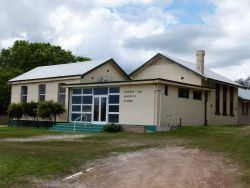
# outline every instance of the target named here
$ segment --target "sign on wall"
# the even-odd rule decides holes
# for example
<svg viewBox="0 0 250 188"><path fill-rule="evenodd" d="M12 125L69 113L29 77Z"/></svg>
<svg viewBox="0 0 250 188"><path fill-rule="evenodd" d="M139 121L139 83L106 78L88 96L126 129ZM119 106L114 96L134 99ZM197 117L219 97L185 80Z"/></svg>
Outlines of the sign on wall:
<svg viewBox="0 0 250 188"><path fill-rule="evenodd" d="M133 103L134 101L138 96L139 95L142 93L142 90L125 90L123 93L123 102L126 103Z"/></svg>

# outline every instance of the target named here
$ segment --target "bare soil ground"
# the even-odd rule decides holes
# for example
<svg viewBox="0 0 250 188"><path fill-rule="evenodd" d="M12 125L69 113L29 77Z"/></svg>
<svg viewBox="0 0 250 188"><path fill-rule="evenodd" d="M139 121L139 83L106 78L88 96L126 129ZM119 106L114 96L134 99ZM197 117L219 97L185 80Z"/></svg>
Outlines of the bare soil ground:
<svg viewBox="0 0 250 188"><path fill-rule="evenodd" d="M103 159L97 160L86 165L82 170L83 174L75 178L67 180L58 180L51 182L40 182L34 187L50 187L59 188L63 187L86 188L147 188L151 187L178 188L233 188L240 187L236 180L238 174L239 174L237 166L233 165L227 160L224 157L194 149L187 149L183 147L165 147L167 148L151 149L130 153L113 156Z"/></svg>
<svg viewBox="0 0 250 188"><path fill-rule="evenodd" d="M71 141L75 141L73 140L86 137L89 135L81 134L77 135L73 134L75 135L49 135L35 136L24 138L10 138L0 139L0 141L13 142L32 142L36 141L38 142L43 141L56 140Z"/></svg>

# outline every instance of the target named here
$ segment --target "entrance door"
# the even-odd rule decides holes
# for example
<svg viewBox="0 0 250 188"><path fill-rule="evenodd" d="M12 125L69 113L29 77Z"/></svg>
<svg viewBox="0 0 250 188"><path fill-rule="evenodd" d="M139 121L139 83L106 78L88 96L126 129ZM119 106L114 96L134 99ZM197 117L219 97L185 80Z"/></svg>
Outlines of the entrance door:
<svg viewBox="0 0 250 188"><path fill-rule="evenodd" d="M94 104L93 113L93 122L98 123L106 123L107 121L107 96L94 96L94 101L93 106Z"/></svg>

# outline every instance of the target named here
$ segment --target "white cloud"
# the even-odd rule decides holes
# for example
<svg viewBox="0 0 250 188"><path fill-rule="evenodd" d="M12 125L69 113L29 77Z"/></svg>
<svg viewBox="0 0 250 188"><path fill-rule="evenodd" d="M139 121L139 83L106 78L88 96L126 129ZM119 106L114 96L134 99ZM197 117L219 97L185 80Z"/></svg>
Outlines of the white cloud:
<svg viewBox="0 0 250 188"><path fill-rule="evenodd" d="M248 60L244 60L240 65L235 65L227 67L212 69L216 72L223 75L228 78L234 80L241 78L248 78L246 77L250 76L250 59L246 59Z"/></svg>
<svg viewBox="0 0 250 188"><path fill-rule="evenodd" d="M75 53L93 58L113 57L125 65L130 63L134 66L142 63L159 51L188 60L194 60L195 56L195 50L200 49L206 49L206 64L215 68L219 72L227 76L228 73L234 72L235 78L243 77L249 74L250 66L249 60L250 38L250 14L249 10L250 6L250 0L244 0L239 1L231 0L209 0L214 4L215 9L212 15L202 15L203 24L198 25L190 24L182 24L178 17L171 12L167 11L164 7L173 1L169 0L95 0L91 1L79 0L45 0L41 1L31 0L27 1L13 0L2 0L0 3L0 26L1 30L0 41L0 47L8 47L15 39L25 39L33 41L48 42L61 45L65 48L71 50Z"/></svg>
<svg viewBox="0 0 250 188"><path fill-rule="evenodd" d="M145 57L149 57L149 55L145 55L145 51L139 49L137 50L126 48L123 45L127 38L131 38L133 36L140 37L144 37L157 34L164 32L164 24L174 22L175 18L167 13L166 14L154 7L145 8L145 12L150 12L154 11L154 16L150 17L146 14L145 18L140 18L142 19L139 23L138 20L133 21L125 19L123 19L124 14L121 15L114 12L107 8L100 7L91 9L86 13L80 14L63 5L58 7L49 15L49 20L51 27L51 33L47 35L55 37L52 40L54 44L58 44L64 47L73 50L75 53L89 56L92 58L98 58L111 57L115 58L123 63L125 68L126 67L125 63L137 63L146 60ZM163 20L157 19L160 15ZM147 53L151 55L153 53Z"/></svg>

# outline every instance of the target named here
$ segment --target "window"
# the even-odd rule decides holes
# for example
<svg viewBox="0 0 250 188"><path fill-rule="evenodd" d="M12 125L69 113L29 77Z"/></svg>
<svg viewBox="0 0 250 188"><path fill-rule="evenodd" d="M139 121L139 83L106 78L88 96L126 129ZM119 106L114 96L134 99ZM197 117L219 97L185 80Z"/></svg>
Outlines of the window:
<svg viewBox="0 0 250 188"><path fill-rule="evenodd" d="M245 113L248 117L248 104L246 104L246 113Z"/></svg>
<svg viewBox="0 0 250 188"><path fill-rule="evenodd" d="M109 88L109 93L120 93L120 88L118 87L112 87L114 88Z"/></svg>
<svg viewBox="0 0 250 188"><path fill-rule="evenodd" d="M246 115L247 117L248 113L248 107L247 103L243 103L242 106L242 115Z"/></svg>
<svg viewBox="0 0 250 188"><path fill-rule="evenodd" d="M110 95L109 98L109 104L119 104L119 95Z"/></svg>
<svg viewBox="0 0 250 188"><path fill-rule="evenodd" d="M39 84L39 101L45 101L46 91L46 85L45 84L41 84L40 86Z"/></svg>
<svg viewBox="0 0 250 188"><path fill-rule="evenodd" d="M72 110L71 108L72 112L81 112L81 106L79 105L72 105Z"/></svg>
<svg viewBox="0 0 250 188"><path fill-rule="evenodd" d="M92 96L83 96L82 103L83 104L92 104Z"/></svg>
<svg viewBox="0 0 250 188"><path fill-rule="evenodd" d="M72 104L81 104L82 97L80 96L72 96Z"/></svg>
<svg viewBox="0 0 250 188"><path fill-rule="evenodd" d="M73 94L76 95L81 95L82 94L82 90L80 89L73 89Z"/></svg>
<svg viewBox="0 0 250 188"><path fill-rule="evenodd" d="M77 121L86 121L90 122L96 119L96 120L104 122L118 123L119 121L119 112L120 92L120 88L118 87L100 87L98 88L78 88L72 89L71 104L71 121L73 121L77 119ZM103 111L102 115L99 120L99 107L97 112L96 110L95 112L95 108L94 108L98 101L94 100L99 95L105 95L105 97L101 99L100 107Z"/></svg>
<svg viewBox="0 0 250 188"><path fill-rule="evenodd" d="M83 105L82 107L82 111L85 112L92 112L92 105Z"/></svg>
<svg viewBox="0 0 250 188"><path fill-rule="evenodd" d="M119 105L109 105L109 112L119 112Z"/></svg>
<svg viewBox="0 0 250 188"><path fill-rule="evenodd" d="M168 96L168 85L165 85L165 96Z"/></svg>
<svg viewBox="0 0 250 188"><path fill-rule="evenodd" d="M217 83L216 85L216 89L215 94L216 95L215 98L215 113L216 115L220 115L220 84Z"/></svg>
<svg viewBox="0 0 250 188"><path fill-rule="evenodd" d="M65 106L65 102L66 92L66 88L61 87L63 86L63 83L59 83L61 84L58 84L58 102L62 104L64 106Z"/></svg>
<svg viewBox="0 0 250 188"><path fill-rule="evenodd" d="M91 96L92 92L92 89L83 89L83 94L90 94Z"/></svg>
<svg viewBox="0 0 250 188"><path fill-rule="evenodd" d="M196 100L202 100L202 92L200 91L193 91L193 99Z"/></svg>
<svg viewBox="0 0 250 188"><path fill-rule="evenodd" d="M71 116L71 120L74 121L81 121L81 119L79 118L81 114L76 113L72 113Z"/></svg>
<svg viewBox="0 0 250 188"><path fill-rule="evenodd" d="M234 88L232 87L230 87L230 116L234 116Z"/></svg>
<svg viewBox="0 0 250 188"><path fill-rule="evenodd" d="M189 98L189 89L185 88L179 88L178 93L178 97L181 98Z"/></svg>
<svg viewBox="0 0 250 188"><path fill-rule="evenodd" d="M108 94L108 88L94 88L94 95L103 95Z"/></svg>
<svg viewBox="0 0 250 188"><path fill-rule="evenodd" d="M109 122L112 123L118 123L119 121L119 115L117 114L109 114L108 119L109 117Z"/></svg>
<svg viewBox="0 0 250 188"><path fill-rule="evenodd" d="M22 86L21 89L21 103L27 103L27 99L28 87L26 86Z"/></svg>
<svg viewBox="0 0 250 188"><path fill-rule="evenodd" d="M109 88L109 94L108 111L108 122L113 123L118 123L119 121L119 104L120 98L119 94L120 92L120 88L118 87L111 87L113 88Z"/></svg>
<svg viewBox="0 0 250 188"><path fill-rule="evenodd" d="M225 85L223 85L223 115L225 115L226 117L227 113L227 86Z"/></svg>

